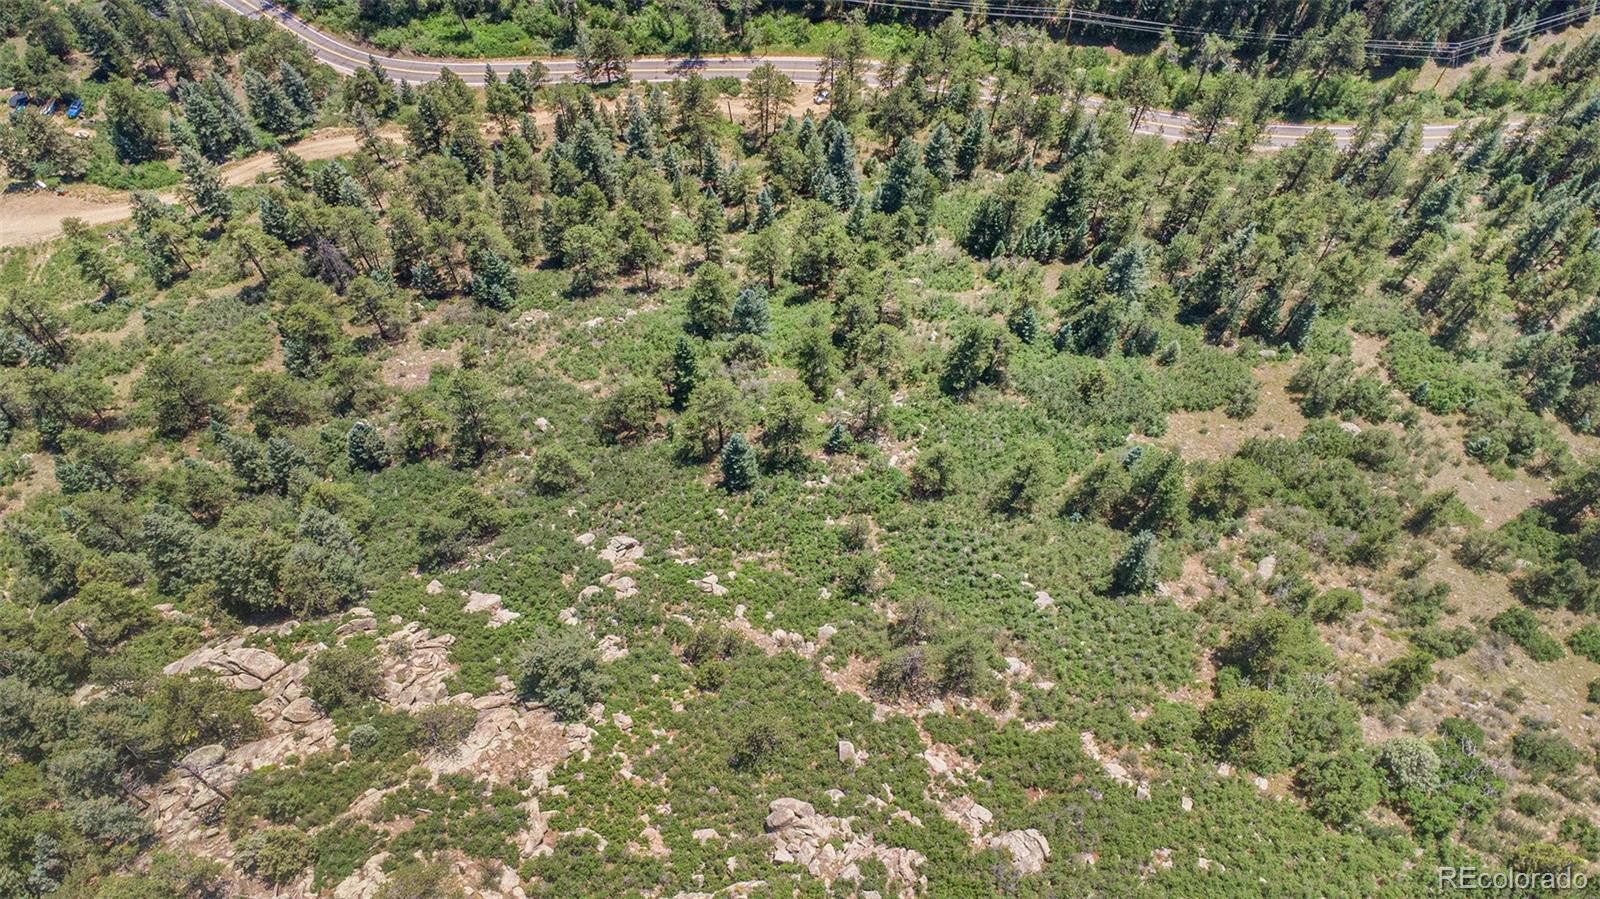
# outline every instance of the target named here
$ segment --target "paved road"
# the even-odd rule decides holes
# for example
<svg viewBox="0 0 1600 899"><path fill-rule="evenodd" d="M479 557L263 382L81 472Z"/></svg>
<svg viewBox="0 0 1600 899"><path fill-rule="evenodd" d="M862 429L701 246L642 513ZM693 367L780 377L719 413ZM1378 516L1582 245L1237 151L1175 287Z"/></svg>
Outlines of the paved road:
<svg viewBox="0 0 1600 899"><path fill-rule="evenodd" d="M275 4L258 0L212 0L231 11L252 18L269 18L296 36L319 61L346 75L368 64L369 55L377 60L392 78L418 84L435 79L446 68L456 72L468 85L481 86L486 65L502 75L527 65L530 59L439 59L387 55L325 33ZM744 77L761 64L770 62L800 85L817 84L820 56L722 56L691 59L644 57L634 60L628 70L632 80L654 82L673 81L696 71L707 77ZM1267 126L1258 143L1265 149L1276 149L1291 145L1320 127L1326 128L1340 145L1347 143L1356 127L1344 123L1320 126L1274 123ZM1150 111L1144 115L1137 132L1173 141L1181 140L1193 125L1189 115L1174 111ZM541 58L553 80L576 80L579 74L573 58ZM1422 149L1432 150L1458 126L1454 123L1423 124ZM1092 97L1086 103L1093 108L1102 101ZM876 80L870 73L865 79L871 86Z"/></svg>

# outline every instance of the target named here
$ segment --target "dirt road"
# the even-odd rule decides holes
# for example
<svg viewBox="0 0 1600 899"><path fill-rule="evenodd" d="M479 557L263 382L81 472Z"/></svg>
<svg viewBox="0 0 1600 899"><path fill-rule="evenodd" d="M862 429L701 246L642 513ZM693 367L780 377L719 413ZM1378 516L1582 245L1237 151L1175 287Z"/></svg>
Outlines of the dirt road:
<svg viewBox="0 0 1600 899"><path fill-rule="evenodd" d="M91 225L102 225L124 220L131 215L130 194L79 186L60 196L45 191L19 191L0 193L0 247L31 245L50 240L62 234L62 220L76 217ZM296 154L307 160L327 159L355 152L359 144L358 135L351 129L330 129L313 135L290 147ZM223 180L230 186L250 184L259 176L272 170L274 157L269 153L262 153L227 165L222 170ZM181 198L178 191L171 189L157 193L165 202L178 202ZM398 137L396 132L385 136Z"/></svg>

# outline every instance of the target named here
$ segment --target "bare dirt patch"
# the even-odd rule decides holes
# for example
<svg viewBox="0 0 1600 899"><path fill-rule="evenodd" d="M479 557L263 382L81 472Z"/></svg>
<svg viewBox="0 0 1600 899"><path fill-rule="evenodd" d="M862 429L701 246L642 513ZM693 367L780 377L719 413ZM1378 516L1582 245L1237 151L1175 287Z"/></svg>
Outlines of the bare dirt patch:
<svg viewBox="0 0 1600 899"><path fill-rule="evenodd" d="M1254 373L1261 388L1256 411L1245 419L1231 419L1220 410L1174 413L1168 416L1166 434L1159 440L1177 445L1185 460L1203 459L1213 461L1230 457L1248 440L1254 437L1281 437L1293 440L1306 427L1306 419L1287 392L1287 383L1293 374L1293 367L1285 364L1269 364L1255 368Z"/></svg>

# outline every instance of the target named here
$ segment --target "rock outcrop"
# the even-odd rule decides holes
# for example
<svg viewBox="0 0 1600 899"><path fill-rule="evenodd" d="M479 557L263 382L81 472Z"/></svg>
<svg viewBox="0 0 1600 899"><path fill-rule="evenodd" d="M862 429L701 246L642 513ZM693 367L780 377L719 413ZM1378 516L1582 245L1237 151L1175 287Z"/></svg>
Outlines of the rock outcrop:
<svg viewBox="0 0 1600 899"><path fill-rule="evenodd" d="M521 617L520 613L505 608L501 594L485 593L473 591L466 594L467 600L462 611L469 613L488 613L489 620L486 626L492 629L500 627Z"/></svg>
<svg viewBox="0 0 1600 899"><path fill-rule="evenodd" d="M764 828L774 841L773 861L779 864L799 864L815 877L830 885L836 880L853 881L860 879L860 862L875 858L887 869L889 882L898 886L900 896L911 896L926 888L926 878L916 870L927 860L920 852L905 848L879 845L872 834L855 834L852 830L851 819L820 815L810 803L791 797L771 801Z"/></svg>
<svg viewBox="0 0 1600 899"><path fill-rule="evenodd" d="M991 838L988 843L990 847L1007 851L1012 857L1014 870L1021 875L1035 874L1042 870L1051 853L1048 841L1038 830L1030 828L1025 830L1012 830Z"/></svg>

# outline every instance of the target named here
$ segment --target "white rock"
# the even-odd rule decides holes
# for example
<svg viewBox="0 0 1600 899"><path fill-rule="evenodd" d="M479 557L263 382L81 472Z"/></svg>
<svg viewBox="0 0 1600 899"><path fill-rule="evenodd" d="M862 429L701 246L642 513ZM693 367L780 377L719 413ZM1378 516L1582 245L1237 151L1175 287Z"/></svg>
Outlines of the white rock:
<svg viewBox="0 0 1600 899"><path fill-rule="evenodd" d="M820 626L818 630L817 641L820 644L825 642L837 634L838 630L836 627L830 624L825 624Z"/></svg>
<svg viewBox="0 0 1600 899"><path fill-rule="evenodd" d="M856 750L852 742L847 740L840 740L838 743L838 757L840 762L852 766L856 764L857 756Z"/></svg>
<svg viewBox="0 0 1600 899"><path fill-rule="evenodd" d="M1268 580L1273 577L1277 563L1276 555L1267 555L1258 562L1257 569L1257 574L1260 579L1264 580Z"/></svg>
<svg viewBox="0 0 1600 899"><path fill-rule="evenodd" d="M1054 608L1054 602L1052 597L1046 591L1040 590L1036 592L1033 603L1036 610L1042 612Z"/></svg>
<svg viewBox="0 0 1600 899"><path fill-rule="evenodd" d="M316 719L320 714L314 702L308 696L302 696L290 703L282 710L281 717L292 724L304 724Z"/></svg>
<svg viewBox="0 0 1600 899"><path fill-rule="evenodd" d="M728 594L728 588L720 583L717 575L709 571L703 578L696 580L690 580L689 583L697 587L703 592L715 596L722 596Z"/></svg>
<svg viewBox="0 0 1600 899"><path fill-rule="evenodd" d="M441 595L444 591L444 586L439 580L435 579L429 582L425 588L425 593L430 596Z"/></svg>
<svg viewBox="0 0 1600 899"><path fill-rule="evenodd" d="M592 533L586 532L575 537L577 543L581 546L586 548L593 544L597 537Z"/></svg>
<svg viewBox="0 0 1600 899"><path fill-rule="evenodd" d="M1020 875L1028 875L1037 873L1042 870L1045 862L1050 856L1051 850L1048 841L1037 829L1030 829L1024 830L1013 830L989 839L989 845L993 848L1003 848L1012 855L1014 870Z"/></svg>

